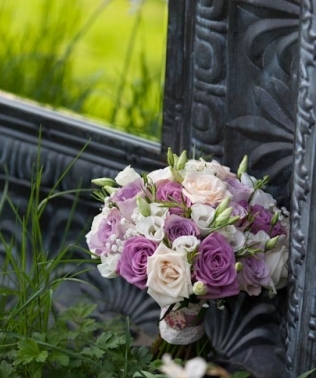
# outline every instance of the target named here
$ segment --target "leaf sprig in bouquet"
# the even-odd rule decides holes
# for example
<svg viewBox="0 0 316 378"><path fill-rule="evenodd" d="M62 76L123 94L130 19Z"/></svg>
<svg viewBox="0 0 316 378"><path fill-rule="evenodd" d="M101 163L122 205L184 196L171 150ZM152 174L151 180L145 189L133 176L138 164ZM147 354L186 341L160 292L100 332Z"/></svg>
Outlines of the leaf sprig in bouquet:
<svg viewBox="0 0 316 378"><path fill-rule="evenodd" d="M243 159L236 174L226 167L214 160L208 162L202 159L188 159L185 150L179 157L168 150L168 167L141 175L129 166L119 173L115 179L94 179L94 183L103 187L96 195L103 201L102 211L94 218L91 230L86 236L88 246L93 255L101 260L98 268L101 275L106 278L121 276L130 283L147 292L162 308L174 304L210 300L217 300L236 295L241 291L246 291L250 295L259 295L264 287L275 294L278 289L285 286L287 278L288 236L288 214L286 210L278 208L272 196L264 191L268 177L259 180L247 174L247 156Z"/></svg>

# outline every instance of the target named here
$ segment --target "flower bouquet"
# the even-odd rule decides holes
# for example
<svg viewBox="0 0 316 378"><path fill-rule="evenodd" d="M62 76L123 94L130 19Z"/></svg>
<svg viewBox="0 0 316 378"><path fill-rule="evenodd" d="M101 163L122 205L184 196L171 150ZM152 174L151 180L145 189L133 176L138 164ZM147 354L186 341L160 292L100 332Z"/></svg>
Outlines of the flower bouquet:
<svg viewBox="0 0 316 378"><path fill-rule="evenodd" d="M185 150L179 157L168 150L168 167L141 175L128 166L113 179L101 178L91 181L102 188L94 193L103 203L101 211L93 220L91 231L85 236L92 256L101 260L98 270L105 279L120 276L130 283L147 292L161 307L161 317L159 325L161 339L170 344L183 346L198 342L204 337L204 315L210 301L222 306L226 298L237 295L241 290L257 297L264 288L276 295L276 290L286 285L288 249L288 212L278 208L272 196L263 190L268 181L267 176L259 180L247 174L247 156L243 159L236 174L214 160L208 162L202 159L188 159Z"/></svg>

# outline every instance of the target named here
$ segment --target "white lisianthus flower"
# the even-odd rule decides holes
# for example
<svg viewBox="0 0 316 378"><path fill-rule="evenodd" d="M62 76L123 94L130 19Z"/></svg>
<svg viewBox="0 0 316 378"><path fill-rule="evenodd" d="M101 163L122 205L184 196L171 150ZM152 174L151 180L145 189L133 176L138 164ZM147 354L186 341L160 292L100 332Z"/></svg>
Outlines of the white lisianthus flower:
<svg viewBox="0 0 316 378"><path fill-rule="evenodd" d="M101 260L101 264L98 264L97 267L102 277L109 278L113 278L117 277L116 270L119 260L121 256L121 253L111 253L107 255L102 255L100 256Z"/></svg>
<svg viewBox="0 0 316 378"><path fill-rule="evenodd" d="M260 205L267 209L273 209L275 206L276 201L274 199L269 193L267 193L260 189L257 189L253 194L250 203L250 205L254 206L255 205ZM258 180L254 177L250 176L246 173L242 173L241 177L240 179L241 183L250 188L254 188Z"/></svg>
<svg viewBox="0 0 316 378"><path fill-rule="evenodd" d="M239 230L234 226L233 225L229 225L224 227L217 230L217 232L223 235L229 243L235 252L239 250L244 246L245 242L245 238L244 233Z"/></svg>
<svg viewBox="0 0 316 378"><path fill-rule="evenodd" d="M150 211L152 216L157 216L163 218L161 219L166 219L166 218L169 214L169 209L166 207L165 207L158 203L154 202L154 203L149 204Z"/></svg>
<svg viewBox="0 0 316 378"><path fill-rule="evenodd" d="M253 194L252 199L251 197L250 205L254 206L255 205L260 205L266 209L268 209L272 210L275 206L276 202L274 198L268 193L267 193L260 189L257 189Z"/></svg>
<svg viewBox="0 0 316 378"><path fill-rule="evenodd" d="M210 229L210 225L214 219L215 211L216 210L212 207L207 205L197 203L191 206L191 217L192 219L196 224L200 231L202 236L206 236L208 232Z"/></svg>
<svg viewBox="0 0 316 378"><path fill-rule="evenodd" d="M240 180L242 184L250 188L254 188L258 180L255 177L251 176L244 172L244 173L241 174Z"/></svg>
<svg viewBox="0 0 316 378"><path fill-rule="evenodd" d="M218 162L215 160L210 161L212 162L206 162L204 159L200 158L201 159L197 160L192 159L188 160L185 166L183 171L181 171L181 174L185 174L187 172L202 172L214 175L218 177L218 178L222 180L226 180L227 177L235 178L237 174L230 172L230 168L222 165Z"/></svg>
<svg viewBox="0 0 316 378"><path fill-rule="evenodd" d="M274 248L265 253L265 257L267 266L269 267L271 278L268 288L274 293L276 293L276 290L280 289L286 286L287 284L288 273L287 264L289 252L288 249L288 241L285 235L280 235L278 241L278 242Z"/></svg>
<svg viewBox="0 0 316 378"><path fill-rule="evenodd" d="M119 172L117 176L116 175L115 180L119 185L124 186L142 177L129 165L130 166L125 167L123 171Z"/></svg>
<svg viewBox="0 0 316 378"><path fill-rule="evenodd" d="M102 209L102 212L95 216L92 222L91 230L86 234L86 241L89 246L90 244L91 238L97 233L101 222L102 222L102 220L106 219L110 210L109 209L105 207L103 211ZM92 253L96 253L96 248L91 248L90 246L90 249ZM94 258L98 258L98 256L91 255L93 256L90 257Z"/></svg>
<svg viewBox="0 0 316 378"><path fill-rule="evenodd" d="M195 236L192 235L188 236L181 236L174 240L172 244L172 249L180 253L185 253L192 252L196 250L200 243L198 239Z"/></svg>
<svg viewBox="0 0 316 378"><path fill-rule="evenodd" d="M202 378L205 374L207 370L207 364L205 360L200 357L196 357L186 362L184 367L177 364L173 361L170 355L164 354L162 358L163 365L159 369L164 373L170 378Z"/></svg>
<svg viewBox="0 0 316 378"><path fill-rule="evenodd" d="M254 246L255 248L259 248L263 250L264 251L265 250L265 246L266 244L270 239L269 235L265 232L265 231L261 230L255 234L249 232L246 236L247 240L246 244L249 246L255 245Z"/></svg>
<svg viewBox="0 0 316 378"><path fill-rule="evenodd" d="M148 239L154 241L159 242L163 239L164 235L164 220L161 218L157 216L149 216L141 219L139 221L136 225L136 230L142 235Z"/></svg>
<svg viewBox="0 0 316 378"><path fill-rule="evenodd" d="M177 302L181 302L184 298L188 298L193 292L191 280L191 274L190 265L187 260L186 255L170 249L161 242L152 256L148 257L147 264L147 275L148 277L146 286L148 287L148 293L158 304L162 308Z"/></svg>
<svg viewBox="0 0 316 378"><path fill-rule="evenodd" d="M172 180L173 178L172 172L169 166L163 169L159 169L151 172L147 175L147 178L155 184L163 180Z"/></svg>

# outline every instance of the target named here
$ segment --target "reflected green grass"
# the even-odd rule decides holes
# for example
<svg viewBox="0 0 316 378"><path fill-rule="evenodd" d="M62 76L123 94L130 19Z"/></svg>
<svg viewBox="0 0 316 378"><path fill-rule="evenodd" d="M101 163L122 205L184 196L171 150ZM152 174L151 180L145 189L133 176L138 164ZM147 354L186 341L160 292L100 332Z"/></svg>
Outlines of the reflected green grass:
<svg viewBox="0 0 316 378"><path fill-rule="evenodd" d="M113 125L120 130L153 139L159 140L160 134L162 87L164 71L166 32L166 3L161 0L147 0L136 10L132 10L130 2L126 0L103 1L99 0L17 0L13 2L9 0L2 0L0 4L0 73L0 89L58 108L65 108Z"/></svg>

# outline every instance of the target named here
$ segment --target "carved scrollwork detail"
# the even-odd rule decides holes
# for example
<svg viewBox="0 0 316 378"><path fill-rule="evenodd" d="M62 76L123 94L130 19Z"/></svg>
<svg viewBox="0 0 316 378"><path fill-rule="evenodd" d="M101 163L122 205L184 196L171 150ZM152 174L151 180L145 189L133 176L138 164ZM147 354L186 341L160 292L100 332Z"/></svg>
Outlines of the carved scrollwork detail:
<svg viewBox="0 0 316 378"><path fill-rule="evenodd" d="M211 0L198 1L196 15L196 23L194 49L193 83L192 122L192 139L191 144L196 148L206 154L211 154L218 159L222 158L223 152L222 141L223 137L223 133L225 98L226 90L225 86L226 74L226 50L227 28L227 3Z"/></svg>
<svg viewBox="0 0 316 378"><path fill-rule="evenodd" d="M294 377L314 367L316 358L316 335L315 330L316 298L316 288L314 276L314 269L316 262L315 248L316 240L314 236L315 208L315 150L316 136L315 132L316 116L315 108L316 96L315 92L316 70L316 29L315 14L316 4L315 0L301 0L300 47L297 108L294 157L292 209L291 227L292 231L289 270L290 277L289 282L288 320L286 344L287 348L286 358L287 376Z"/></svg>

